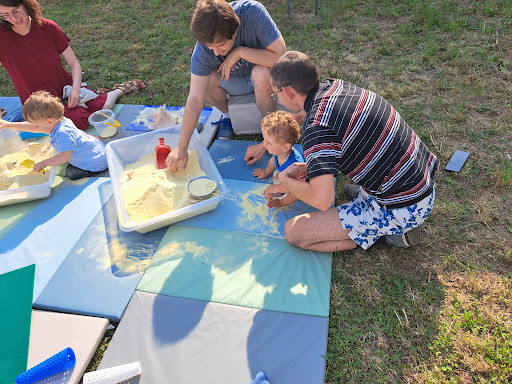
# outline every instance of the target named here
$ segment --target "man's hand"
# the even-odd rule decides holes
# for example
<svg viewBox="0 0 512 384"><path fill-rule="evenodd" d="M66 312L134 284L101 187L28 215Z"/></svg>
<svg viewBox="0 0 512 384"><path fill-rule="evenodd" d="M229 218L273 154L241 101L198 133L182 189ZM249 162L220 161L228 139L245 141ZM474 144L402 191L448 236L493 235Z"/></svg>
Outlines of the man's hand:
<svg viewBox="0 0 512 384"><path fill-rule="evenodd" d="M245 160L247 165L250 165L256 162L262 158L265 152L265 148L261 142L260 144L254 145L248 147L245 154L244 159Z"/></svg>
<svg viewBox="0 0 512 384"><path fill-rule="evenodd" d="M69 108L74 108L78 106L80 99L79 94L80 96L80 88L73 87L68 98L68 103L67 103Z"/></svg>
<svg viewBox="0 0 512 384"><path fill-rule="evenodd" d="M306 163L294 163L287 168L279 173L279 181L282 182L287 178L292 178L296 180L303 181L305 181L307 172L307 167Z"/></svg>
<svg viewBox="0 0 512 384"><path fill-rule="evenodd" d="M266 176L265 172L262 168L258 168L253 171L253 176L258 177L258 179L264 179Z"/></svg>
<svg viewBox="0 0 512 384"><path fill-rule="evenodd" d="M0 109L0 118L6 115L7 111L5 109L1 108Z"/></svg>
<svg viewBox="0 0 512 384"><path fill-rule="evenodd" d="M221 75L221 79L225 80L229 80L230 74L231 70L232 71L236 64L240 59L241 58L238 53L238 47L237 47L228 54L225 59L221 64L217 71Z"/></svg>
<svg viewBox="0 0 512 384"><path fill-rule="evenodd" d="M187 148L184 149L179 147L175 147L166 158L166 164L169 169L173 172L178 172L179 170L178 168L181 161L181 169L185 171L188 160L188 152Z"/></svg>
<svg viewBox="0 0 512 384"><path fill-rule="evenodd" d="M5 125L9 123L5 120L1 119L0 120L0 129L4 128Z"/></svg>
<svg viewBox="0 0 512 384"><path fill-rule="evenodd" d="M279 197L288 192L284 187L280 185L276 185L272 184L267 187L264 192L264 196L268 199L274 197Z"/></svg>

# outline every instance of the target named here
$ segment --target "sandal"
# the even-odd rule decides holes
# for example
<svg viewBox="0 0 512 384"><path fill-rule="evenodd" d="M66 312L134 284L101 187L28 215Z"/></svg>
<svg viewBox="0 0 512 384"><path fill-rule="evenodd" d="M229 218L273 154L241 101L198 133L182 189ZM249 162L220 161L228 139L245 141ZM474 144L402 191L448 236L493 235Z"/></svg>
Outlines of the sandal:
<svg viewBox="0 0 512 384"><path fill-rule="evenodd" d="M105 88L98 88L95 92L99 95L100 95L110 92L110 90Z"/></svg>
<svg viewBox="0 0 512 384"><path fill-rule="evenodd" d="M116 84L113 88L113 90L114 90L118 89L122 91L124 95L131 93L134 91L139 91L145 88L146 87L145 83L142 80L136 79L133 80L124 82L120 84Z"/></svg>

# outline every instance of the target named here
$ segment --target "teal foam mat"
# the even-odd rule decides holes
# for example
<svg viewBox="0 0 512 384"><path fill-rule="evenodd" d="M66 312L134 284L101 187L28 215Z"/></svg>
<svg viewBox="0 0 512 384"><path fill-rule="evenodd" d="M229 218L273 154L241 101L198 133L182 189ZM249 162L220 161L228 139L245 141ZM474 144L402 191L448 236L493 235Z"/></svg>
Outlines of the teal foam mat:
<svg viewBox="0 0 512 384"><path fill-rule="evenodd" d="M36 299L89 224L99 211L105 202L102 198L99 190L102 184L111 181L106 178L88 178L75 181L66 180L53 189L52 194L47 199L43 200L22 219L5 235L0 243L0 273L5 273L32 264L37 264L34 287L34 299Z"/></svg>
<svg viewBox="0 0 512 384"><path fill-rule="evenodd" d="M139 283L137 290L157 294L235 305L245 307L327 317L329 312L330 279L332 255L299 249L279 238L224 230L177 226L171 226L164 236L157 251Z"/></svg>

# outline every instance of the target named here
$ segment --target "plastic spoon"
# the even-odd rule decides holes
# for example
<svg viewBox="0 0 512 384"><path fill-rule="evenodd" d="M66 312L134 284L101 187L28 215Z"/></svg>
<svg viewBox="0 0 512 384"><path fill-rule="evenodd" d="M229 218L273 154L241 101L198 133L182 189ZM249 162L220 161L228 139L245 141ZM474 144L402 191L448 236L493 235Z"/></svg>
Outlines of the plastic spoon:
<svg viewBox="0 0 512 384"><path fill-rule="evenodd" d="M27 168L33 168L35 164L34 160L30 159L25 159L19 164ZM44 173L44 169L42 169L38 172L40 172Z"/></svg>

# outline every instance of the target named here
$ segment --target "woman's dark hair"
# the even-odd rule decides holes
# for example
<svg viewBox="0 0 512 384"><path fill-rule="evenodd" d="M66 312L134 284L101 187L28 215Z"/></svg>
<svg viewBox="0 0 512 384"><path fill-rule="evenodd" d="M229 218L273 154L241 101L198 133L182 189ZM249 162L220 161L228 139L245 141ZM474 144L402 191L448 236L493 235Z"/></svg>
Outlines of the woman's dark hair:
<svg viewBox="0 0 512 384"><path fill-rule="evenodd" d="M8 7L17 7L23 4L28 14L36 23L40 25L42 21L42 14L40 5L37 0L0 0L0 5ZM0 19L0 25L8 29L12 29L12 25L10 22Z"/></svg>
<svg viewBox="0 0 512 384"><path fill-rule="evenodd" d="M296 51L288 51L275 62L270 69L270 76L275 87L279 88L287 86L291 86L294 90L300 94L306 95L319 84L319 77L316 67L306 54Z"/></svg>
<svg viewBox="0 0 512 384"><path fill-rule="evenodd" d="M240 25L240 21L233 9L225 0L198 0L191 22L191 29L197 41L202 44L216 43L231 39Z"/></svg>

